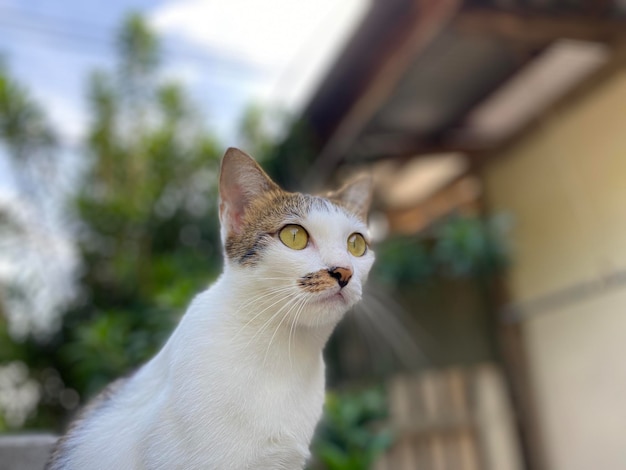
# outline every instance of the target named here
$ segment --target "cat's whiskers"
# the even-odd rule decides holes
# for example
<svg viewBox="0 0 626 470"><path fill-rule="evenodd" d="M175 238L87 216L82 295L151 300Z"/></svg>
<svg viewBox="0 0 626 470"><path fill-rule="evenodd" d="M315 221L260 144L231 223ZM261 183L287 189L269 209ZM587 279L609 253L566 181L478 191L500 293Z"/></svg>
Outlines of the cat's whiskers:
<svg viewBox="0 0 626 470"><path fill-rule="evenodd" d="M240 306L233 316L236 316L249 306L257 303L261 300L269 298L270 303L274 298L279 297L276 301L267 306L257 313L238 329L233 338L234 340L255 320L271 308L290 297L288 296L282 296L282 294L292 292L294 287L295 286L283 286L283 287L271 290L272 291L256 297Z"/></svg>
<svg viewBox="0 0 626 470"><path fill-rule="evenodd" d="M244 309L251 305L256 304L261 300L265 298L273 295L279 293L292 289L294 287L291 285L285 286L274 287L267 289L267 292L263 292L259 295L241 304L235 312L235 314L238 314Z"/></svg>
<svg viewBox="0 0 626 470"><path fill-rule="evenodd" d="M412 335L407 332L407 328L415 334L417 328L414 323L396 303L383 292L377 292L385 298L382 299L373 294L375 288L371 286L366 299L358 304L354 317L362 332L365 329L364 318L371 326L369 332L378 334L387 345L393 354L402 364L406 368L411 369L429 362L424 353ZM425 343L427 338L422 338L420 342Z"/></svg>
<svg viewBox="0 0 626 470"><path fill-rule="evenodd" d="M244 347L244 350L246 348L258 337L269 327L275 318L281 314L284 309L289 309L291 305L292 305L299 300L299 298L296 291L294 291L293 295L282 298L281 300L275 303L275 304L280 302L286 299L288 299L286 303L282 306L268 318L265 322L255 333L246 344Z"/></svg>
<svg viewBox="0 0 626 470"><path fill-rule="evenodd" d="M289 281L291 284L276 287L268 288L268 292L264 292L260 295L252 298L240 305L235 312L235 315L238 315L242 311L249 306L257 304L261 300L268 297L273 296L276 294L291 290L294 286L293 281L293 275L289 276L286 275L285 277L264 277L263 280L268 280ZM257 315L251 319L250 322L255 319L259 315ZM248 321L244 327L248 325Z"/></svg>
<svg viewBox="0 0 626 470"><path fill-rule="evenodd" d="M365 312L358 304L351 315L347 316L346 320L349 322L354 322L359 332L361 332L367 350L368 356L372 361L377 357L377 353L380 353L381 345L380 346L381 335L374 324L373 320L369 316L369 312ZM368 317L365 320L362 316Z"/></svg>
<svg viewBox="0 0 626 470"><path fill-rule="evenodd" d="M289 328L288 339L288 358L291 366L292 366L291 353L291 338L301 310L306 303L306 297L302 295L300 302L296 305L295 309L295 313L291 315L291 323Z"/></svg>
<svg viewBox="0 0 626 470"><path fill-rule="evenodd" d="M291 356L291 340L295 330L295 326L298 322L300 317L306 306L309 302L311 298L308 296L303 296L303 302L301 303L292 320L291 326L288 339L288 355L291 369L293 369L293 364Z"/></svg>
<svg viewBox="0 0 626 470"><path fill-rule="evenodd" d="M234 314L236 315L248 307L252 305L258 304L261 300L269 298L270 301L282 293L292 291L295 287L293 274L285 271L275 270L276 274L285 274L285 277L263 277L264 280L281 281L286 281L290 283L285 286L280 286L277 288L272 288L258 296L255 297L240 305ZM262 309L261 311L257 313L242 326L238 330L233 339L237 338L241 332L245 330L251 323L262 315L268 310L283 301L286 297L283 297Z"/></svg>
<svg viewBox="0 0 626 470"><path fill-rule="evenodd" d="M271 348L274 339L280 328L282 324L288 316L290 316L292 312L292 308L288 308L283 315L280 321L277 325L273 334L272 335L268 344L264 358L263 364L265 367L267 356ZM290 303L290 305L293 303L296 309L304 302L306 301L306 298L301 295L295 297L295 302Z"/></svg>
<svg viewBox="0 0 626 470"><path fill-rule="evenodd" d="M292 318L292 320L288 337L288 355L290 366L293 370L293 364L291 358L291 340L295 324L296 324L300 312L298 311ZM306 302L302 302L303 305Z"/></svg>

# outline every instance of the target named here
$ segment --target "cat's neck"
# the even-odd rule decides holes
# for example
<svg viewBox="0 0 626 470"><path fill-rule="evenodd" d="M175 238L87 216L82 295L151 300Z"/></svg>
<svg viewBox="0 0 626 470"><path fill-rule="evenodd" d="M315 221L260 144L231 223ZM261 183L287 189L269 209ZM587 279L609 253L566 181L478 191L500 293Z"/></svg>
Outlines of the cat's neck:
<svg viewBox="0 0 626 470"><path fill-rule="evenodd" d="M307 315L306 306L296 301L292 301L279 293L264 292L258 288L258 280L251 276L247 276L235 268L226 266L223 273L210 289L198 297L190 309L192 316L198 319L215 333L219 331L228 344L229 349L238 356L258 361L264 366L274 365L280 367L296 364L316 364L320 359L322 351L336 323L329 323L312 326L305 326L296 322L296 315Z"/></svg>

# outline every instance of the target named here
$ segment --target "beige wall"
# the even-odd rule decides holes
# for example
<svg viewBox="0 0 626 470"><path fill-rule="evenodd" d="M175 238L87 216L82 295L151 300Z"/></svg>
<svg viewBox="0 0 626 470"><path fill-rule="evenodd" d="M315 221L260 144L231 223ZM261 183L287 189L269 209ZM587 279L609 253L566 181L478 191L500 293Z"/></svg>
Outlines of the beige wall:
<svg viewBox="0 0 626 470"><path fill-rule="evenodd" d="M533 375L539 410L549 463L548 470L625 470L626 463L626 289L591 298L569 307L535 317L525 325L528 350L533 369Z"/></svg>
<svg viewBox="0 0 626 470"><path fill-rule="evenodd" d="M626 71L615 76L592 93L542 123L541 127L490 165L485 174L489 203L495 211L504 210L514 214L515 224L511 238L515 262L509 277L513 301L523 306L529 301L626 269ZM626 466L626 285L599 290L574 303L536 312L522 321L528 349L534 390L539 408L541 425L551 470L623 470Z"/></svg>

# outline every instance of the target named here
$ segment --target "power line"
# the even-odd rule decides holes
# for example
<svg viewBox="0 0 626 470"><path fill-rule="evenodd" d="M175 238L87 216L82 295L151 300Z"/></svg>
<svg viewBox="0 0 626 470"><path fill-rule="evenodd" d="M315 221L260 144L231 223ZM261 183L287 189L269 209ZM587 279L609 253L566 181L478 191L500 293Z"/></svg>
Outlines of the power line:
<svg viewBox="0 0 626 470"><path fill-rule="evenodd" d="M109 36L114 36L114 31L103 33L93 33L97 30L104 31L106 26L58 18L35 12L30 12L29 16L39 18L34 21L29 18L25 20L23 13L16 10L0 7L0 28L29 32L64 42L66 49L71 49L75 52L90 54L84 48L95 47L109 49L113 52L115 41ZM228 56L220 52L207 48L202 48L207 53L199 53L194 50L179 47L163 47L163 54L165 59L177 58L213 66L218 66L231 69L235 71L248 73L261 72L258 68L242 60ZM51 48L52 44L46 42L37 44L42 47ZM88 31L84 30L85 27L89 27ZM2 15L8 13L9 17Z"/></svg>
<svg viewBox="0 0 626 470"><path fill-rule="evenodd" d="M10 28L26 30L47 35L67 38L80 41L87 41L93 43L113 43L107 37L101 34L92 34L78 31L75 27L70 29L67 24L66 27L59 28L58 25L50 22L34 21L19 17L6 17L0 15L0 23Z"/></svg>
<svg viewBox="0 0 626 470"><path fill-rule="evenodd" d="M53 49L55 53L76 53L92 57L102 57L106 51L106 61L111 61L115 56L115 39L119 30L97 23L58 17L35 11L22 9L13 9L0 6L0 31L5 30L4 39L5 49L10 51L17 46L11 36L19 35L19 46L38 47L49 50ZM202 65L209 69L210 77L225 76L223 80L229 80L233 77L239 79L265 73L263 69L239 58L229 56L218 50L209 47L193 49L177 46L168 46L161 47L164 62L169 63L181 61L187 61ZM71 152L81 151L81 144L77 145L60 136L60 147ZM7 36L6 31L12 33Z"/></svg>
<svg viewBox="0 0 626 470"><path fill-rule="evenodd" d="M12 16L35 18L39 18L42 22L59 23L63 23L66 25L72 25L78 27L86 27L89 31L96 30L106 30L107 26L102 23L88 22L81 19L63 17L52 15L30 8L15 8L4 5L0 5L0 15L6 14Z"/></svg>

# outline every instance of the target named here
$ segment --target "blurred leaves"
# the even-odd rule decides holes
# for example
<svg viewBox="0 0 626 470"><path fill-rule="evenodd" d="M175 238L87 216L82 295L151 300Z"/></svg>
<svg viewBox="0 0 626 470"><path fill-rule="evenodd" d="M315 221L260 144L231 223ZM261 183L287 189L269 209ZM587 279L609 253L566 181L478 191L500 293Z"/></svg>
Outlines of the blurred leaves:
<svg viewBox="0 0 626 470"><path fill-rule="evenodd" d="M74 206L80 223L79 242L86 270L81 280L82 300L65 318L59 357L64 366L60 374L83 394L92 394L109 381L146 361L162 344L193 293L202 289L219 270L219 245L215 207L216 174L220 152L217 142L201 125L202 120L182 87L175 83L162 83L159 79L160 53L158 40L138 15L130 15L120 33L118 74L97 71L91 78L87 94L93 120L87 139L88 169L78 191Z"/></svg>
<svg viewBox="0 0 626 470"><path fill-rule="evenodd" d="M214 136L204 128L202 117L180 84L161 81L159 41L139 15L130 15L120 30L117 40L118 62L115 70L94 72L89 80L86 95L90 117L89 129L81 153L84 171L69 205L77 226L75 234L82 266L76 301L66 311L56 334L45 339L25 336L18 339L8 334L6 321L0 317L0 365L9 358L20 358L30 369L31 377L39 379L44 393L36 413L30 415L29 427L60 427L63 417L78 404L78 397L88 398L113 379L127 373L149 359L164 342L193 295L204 288L220 270L221 259L216 207L216 178L221 150ZM0 141L8 150L18 172L22 175L22 163L54 151L55 138L40 108L16 82L6 77L0 68Z"/></svg>
<svg viewBox="0 0 626 470"><path fill-rule="evenodd" d="M486 219L475 216L454 216L441 222L429 232L411 237L397 237L385 241L376 247L377 261L374 267L374 275L382 282L393 285L405 285L417 282L422 282L435 276L457 278L495 274L507 266L509 255L509 249L505 241L510 225L510 218L505 214L498 214Z"/></svg>
<svg viewBox="0 0 626 470"><path fill-rule="evenodd" d="M421 238L413 237L396 237L384 241L376 247L376 262L373 269L373 275L384 283L392 285L402 285L425 280L435 272L436 266L427 242Z"/></svg>
<svg viewBox="0 0 626 470"><path fill-rule="evenodd" d="M120 60L121 71L125 77L138 86L144 86L153 76L160 63L160 48L157 36L150 29L147 23L141 15L137 13L131 13L122 26L118 34L117 43Z"/></svg>
<svg viewBox="0 0 626 470"><path fill-rule="evenodd" d="M378 387L358 391L338 392L328 392L326 396L325 412L312 445L313 450L319 465L326 470L368 470L379 455L391 445L392 439L391 432L382 426L383 422L387 415L387 406L384 391Z"/></svg>
<svg viewBox="0 0 626 470"><path fill-rule="evenodd" d="M496 214L486 219L477 217L455 217L442 224L435 229L435 243L433 249L434 260L438 262L446 273L454 277L465 277L475 275L491 275L505 267L508 261L509 250L505 240L511 223L509 215L503 214Z"/></svg>
<svg viewBox="0 0 626 470"><path fill-rule="evenodd" d="M0 195L0 288L0 313L4 313L7 320L7 327L13 336L23 337L29 334L42 334L65 306L70 295L67 284L71 282L66 274L71 270L71 249L64 245L57 233L51 233L49 221L44 207L52 207L49 190L53 187L59 147L57 136L44 110L10 72L7 66L0 64L0 152L6 163L7 174L2 176L13 183L13 192L5 191ZM67 261L63 267L58 266L60 257ZM63 253L57 257L51 255L54 250Z"/></svg>
<svg viewBox="0 0 626 470"><path fill-rule="evenodd" d="M48 153L55 146L57 138L42 108L32 99L27 91L13 78L9 74L5 67L0 66L0 140L8 150L7 155L14 164L24 166L28 163L30 159L36 158Z"/></svg>

